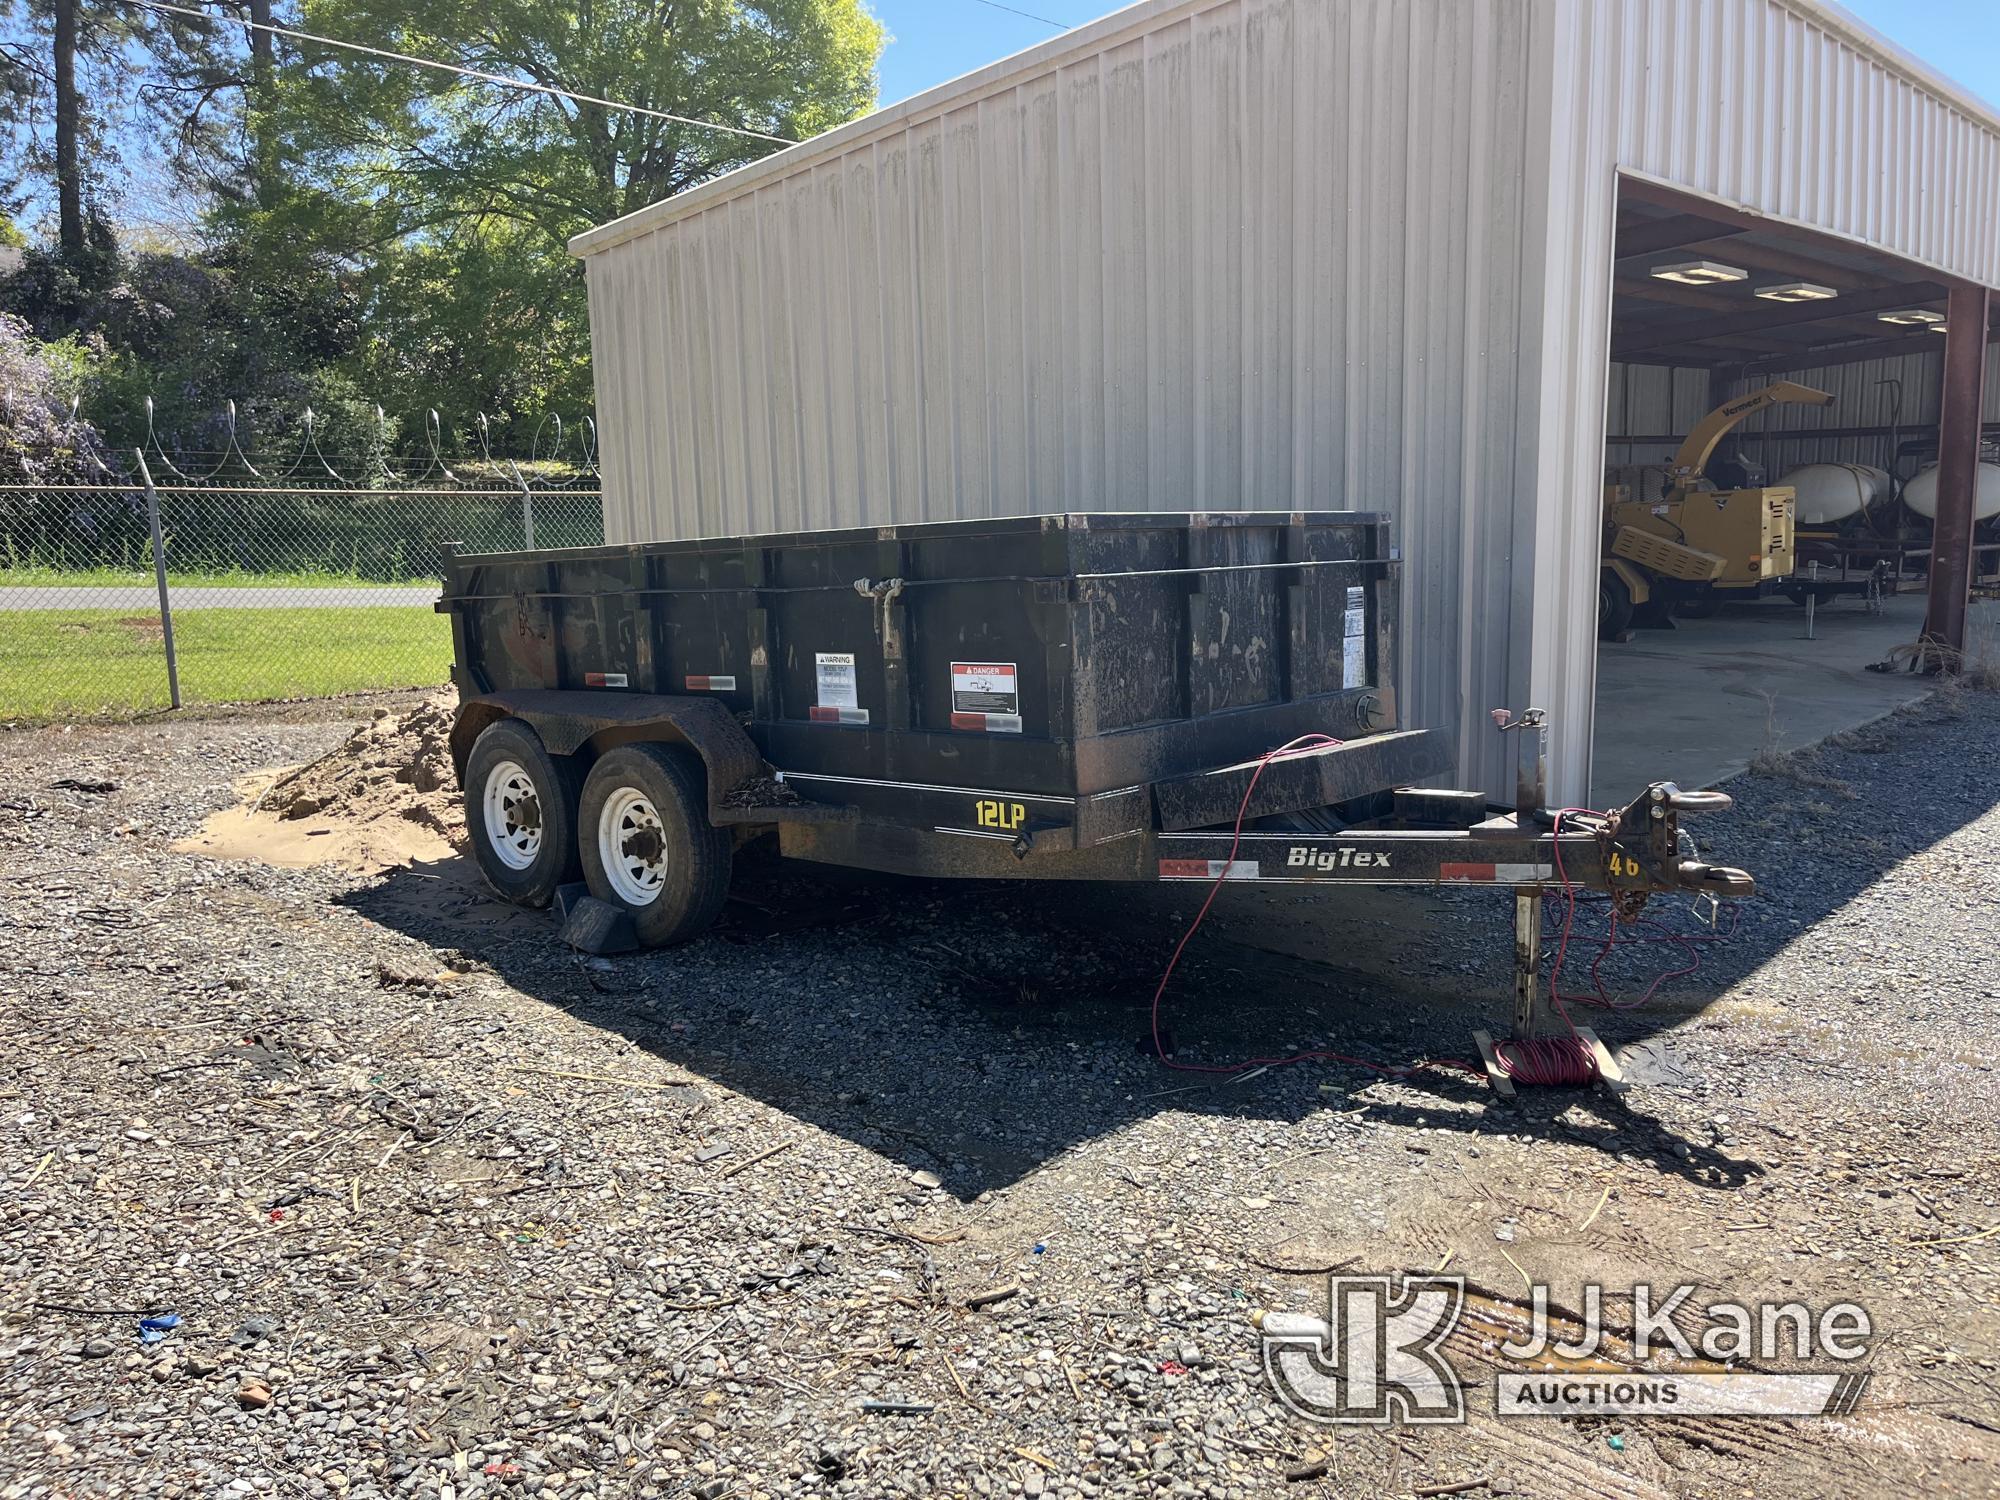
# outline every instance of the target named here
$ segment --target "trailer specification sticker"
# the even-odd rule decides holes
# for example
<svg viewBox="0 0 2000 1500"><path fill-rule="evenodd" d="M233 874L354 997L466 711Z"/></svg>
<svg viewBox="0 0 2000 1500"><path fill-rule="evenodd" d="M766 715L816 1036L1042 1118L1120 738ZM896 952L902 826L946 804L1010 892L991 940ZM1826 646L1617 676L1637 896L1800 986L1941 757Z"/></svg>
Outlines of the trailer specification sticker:
<svg viewBox="0 0 2000 1500"><path fill-rule="evenodd" d="M1003 733L1021 733L1023 726L1019 710L1018 669L1015 663L952 662L950 666L952 683L951 722L954 728Z"/></svg>
<svg viewBox="0 0 2000 1500"><path fill-rule="evenodd" d="M836 653L816 653L816 702L822 708L859 708L858 693L854 652Z"/></svg>
<svg viewBox="0 0 2000 1500"><path fill-rule="evenodd" d="M1366 686L1366 597L1364 589L1358 586L1347 588L1344 621L1342 688Z"/></svg>
<svg viewBox="0 0 2000 1500"><path fill-rule="evenodd" d="M816 703L807 710L810 722L866 726L870 721L869 711L858 706L858 689L854 653L816 653Z"/></svg>

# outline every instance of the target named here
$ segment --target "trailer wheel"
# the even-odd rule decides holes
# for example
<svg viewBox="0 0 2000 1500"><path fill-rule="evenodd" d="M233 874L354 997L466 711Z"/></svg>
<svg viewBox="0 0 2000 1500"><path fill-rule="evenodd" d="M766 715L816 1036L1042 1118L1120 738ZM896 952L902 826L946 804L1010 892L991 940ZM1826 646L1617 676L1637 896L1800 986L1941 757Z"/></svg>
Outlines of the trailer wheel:
<svg viewBox="0 0 2000 1500"><path fill-rule="evenodd" d="M731 842L726 832L709 824L701 767L688 753L656 744L644 743L614 748L599 759L584 782L579 815L579 842L585 879L593 896L628 910L640 942L652 948L692 939L714 921L725 901L730 880Z"/></svg>
<svg viewBox="0 0 2000 1500"><path fill-rule="evenodd" d="M467 761L463 796L472 853L487 883L507 901L530 907L547 906L559 885L577 878L576 817L583 775L572 758L551 756L531 726L507 717L487 726L480 734Z"/></svg>
<svg viewBox="0 0 2000 1500"><path fill-rule="evenodd" d="M1601 568L1600 573L1598 635L1600 640L1614 640L1630 627L1634 611L1634 605L1630 591L1623 578L1610 568Z"/></svg>

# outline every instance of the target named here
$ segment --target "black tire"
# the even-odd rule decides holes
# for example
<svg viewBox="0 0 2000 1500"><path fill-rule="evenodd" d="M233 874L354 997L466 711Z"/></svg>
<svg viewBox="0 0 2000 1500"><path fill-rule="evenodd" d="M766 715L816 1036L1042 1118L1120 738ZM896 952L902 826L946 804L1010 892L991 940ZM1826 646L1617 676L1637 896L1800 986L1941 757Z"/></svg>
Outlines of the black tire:
<svg viewBox="0 0 2000 1500"><path fill-rule="evenodd" d="M1600 569L1600 582L1598 624L1598 639L1603 640L1615 640L1630 628L1634 611L1634 604L1630 590L1624 579L1612 569Z"/></svg>
<svg viewBox="0 0 2000 1500"><path fill-rule="evenodd" d="M583 775L574 758L551 756L534 729L517 719L501 719L481 732L467 761L463 796L470 847L486 883L503 899L528 907L547 907L559 886L578 878L576 820ZM493 803L502 814L517 820L496 828L489 826L487 791L495 779ZM518 795L506 785L517 773L525 783L525 796Z"/></svg>
<svg viewBox="0 0 2000 1500"><path fill-rule="evenodd" d="M697 758L684 750L643 742L612 749L597 761L584 783L578 819L578 841L584 877L592 895L629 911L640 943L650 948L689 941L710 926L722 909L730 884L732 843L728 833L708 822L704 772ZM606 867L607 847L627 857L616 870Z"/></svg>

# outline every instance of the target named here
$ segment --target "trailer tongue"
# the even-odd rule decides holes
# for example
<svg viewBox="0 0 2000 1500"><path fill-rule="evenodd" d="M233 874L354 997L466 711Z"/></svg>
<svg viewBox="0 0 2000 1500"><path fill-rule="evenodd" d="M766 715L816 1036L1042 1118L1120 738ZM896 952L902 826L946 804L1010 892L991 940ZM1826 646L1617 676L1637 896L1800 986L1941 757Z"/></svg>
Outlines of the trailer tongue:
<svg viewBox="0 0 2000 1500"><path fill-rule="evenodd" d="M476 860L492 886L510 900L543 905L581 871L593 897L624 914L641 943L692 937L720 910L734 843L771 833L790 857L914 875L1014 879L1507 886L1516 892L1516 1036L1572 1032L1536 987L1542 894L1550 889L1606 891L1626 918L1656 892L1750 895L1750 876L1690 858L1678 828L1682 814L1727 809L1728 797L1659 783L1612 813L1543 810L1539 713L1494 718L1527 747L1514 809L1492 809L1483 794L1420 786L1455 769L1456 740L1394 725L1398 562L1381 516L1347 512L1057 516L486 556L448 553L443 611L452 615L460 712L452 737ZM1507 1058L1488 1048L1497 1088L1507 1086Z"/></svg>

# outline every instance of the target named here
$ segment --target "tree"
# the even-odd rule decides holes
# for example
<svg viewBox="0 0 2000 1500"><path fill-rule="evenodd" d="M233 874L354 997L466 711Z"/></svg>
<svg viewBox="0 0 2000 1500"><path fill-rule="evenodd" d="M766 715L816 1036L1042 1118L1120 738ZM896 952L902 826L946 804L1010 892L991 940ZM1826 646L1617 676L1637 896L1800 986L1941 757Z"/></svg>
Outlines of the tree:
<svg viewBox="0 0 2000 1500"><path fill-rule="evenodd" d="M278 39L270 29L277 20L273 0L218 0L219 13L198 18L163 13L154 28L152 42L158 65L138 91L152 120L175 139L173 169L182 185L228 201L249 201L266 210L275 206L284 193L286 166L279 146L277 116Z"/></svg>
<svg viewBox="0 0 2000 1500"><path fill-rule="evenodd" d="M367 199L397 232L420 233L462 219L509 219L559 241L854 117L873 106L883 29L860 0L573 0L494 0L474 7L449 0L308 0L305 29L735 129L739 135L395 65L374 64L301 43L307 79L291 96L293 138L302 152L319 156L328 184Z"/></svg>
<svg viewBox="0 0 2000 1500"><path fill-rule="evenodd" d="M12 199L0 165L0 223L18 202L63 199L61 248L30 252L20 273L0 281L0 309L23 316L47 348L77 334L93 349L84 399L119 444L141 437L148 397L168 438L211 450L226 440L212 420L232 399L260 443L281 436L309 402L347 445L394 435L375 421L375 401L399 418L406 448L424 443L426 406L462 433L475 415L576 415L589 407L588 330L581 268L565 252L568 237L844 121L872 106L882 29L859 0L305 0L299 14L266 0L215 0L204 18L150 14L110 0L0 0L0 87L0 134L12 129L32 194ZM179 194L204 205L203 243L116 241L96 208L96 177L111 170L115 140L143 118L161 127ZM648 115L471 80L257 29L271 23L642 107ZM73 18L76 90L56 88L56 21Z"/></svg>
<svg viewBox="0 0 2000 1500"><path fill-rule="evenodd" d="M105 234L93 196L106 168L116 162L112 130L131 98L133 70L126 50L146 37L145 14L111 0L0 0L0 80L9 86L8 102L1 120L14 137L17 178L6 186L17 195L26 178L44 178L56 201L60 249L71 259L82 259Z"/></svg>

